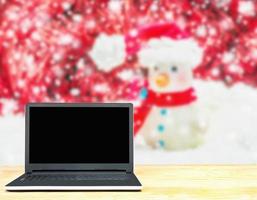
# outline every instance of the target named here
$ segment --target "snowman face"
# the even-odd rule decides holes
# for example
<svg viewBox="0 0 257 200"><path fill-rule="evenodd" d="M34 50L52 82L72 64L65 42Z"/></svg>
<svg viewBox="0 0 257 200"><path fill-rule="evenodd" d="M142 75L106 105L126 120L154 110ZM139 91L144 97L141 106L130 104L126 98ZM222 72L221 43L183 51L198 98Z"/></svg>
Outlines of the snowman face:
<svg viewBox="0 0 257 200"><path fill-rule="evenodd" d="M158 64L157 64L153 67L149 68L148 75L149 86L153 91L166 93L167 92L173 92L182 91L187 89L192 86L192 69L187 66L184 66L183 63L160 63Z"/></svg>
<svg viewBox="0 0 257 200"><path fill-rule="evenodd" d="M138 56L140 65L148 69L148 80L150 88L151 89L156 92L164 93L171 92L179 92L187 89L192 87L192 73L193 67L196 67L200 62L202 58L202 51L195 42L191 39L175 40L165 37L157 38L150 39L144 47L139 51Z"/></svg>

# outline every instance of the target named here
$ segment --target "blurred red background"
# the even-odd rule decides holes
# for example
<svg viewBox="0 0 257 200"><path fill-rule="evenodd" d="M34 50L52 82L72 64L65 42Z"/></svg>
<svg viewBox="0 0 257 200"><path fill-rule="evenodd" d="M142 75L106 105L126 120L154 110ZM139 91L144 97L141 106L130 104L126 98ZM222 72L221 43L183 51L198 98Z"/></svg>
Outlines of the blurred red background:
<svg viewBox="0 0 257 200"><path fill-rule="evenodd" d="M229 86L240 82L257 87L257 18L256 13L257 5L256 1L240 0L215 0L211 1L197 0L161 0L157 1L133 0L124 1L90 0L0 0L0 95L3 109L5 100L12 99L15 103L13 112L21 112L25 103L35 101L40 102L53 101L78 102L85 101L89 102L100 101L133 100L138 98L138 91L144 83L144 71L137 66L137 56L131 56L126 59L123 64L108 73L99 70L87 53L100 33L105 33L109 35L118 34L126 35L146 24L169 22L175 23L181 28L188 31L204 50L204 59L194 72L195 78L199 79L220 81ZM129 73L133 79L129 78Z"/></svg>

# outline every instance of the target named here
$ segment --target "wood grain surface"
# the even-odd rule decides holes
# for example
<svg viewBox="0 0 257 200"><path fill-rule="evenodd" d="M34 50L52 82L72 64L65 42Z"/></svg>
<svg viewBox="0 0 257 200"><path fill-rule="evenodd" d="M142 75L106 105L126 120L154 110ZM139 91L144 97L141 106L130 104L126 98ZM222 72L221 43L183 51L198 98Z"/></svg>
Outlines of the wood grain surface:
<svg viewBox="0 0 257 200"><path fill-rule="evenodd" d="M173 165L175 166L165 165L159 166L136 166L136 174L143 185L143 190L140 192L107 192L95 191L53 192L7 192L4 187L7 183L23 173L23 167L0 167L0 200L7 200L11 199L16 200L20 199L24 200L33 199L38 199L42 200L47 199L51 199L55 200L62 199L78 200L97 199L109 199L120 200L124 199L139 200L160 200L164 199L193 200L211 199L234 200L257 200L257 165L235 165L231 166L215 165L208 165L204 166L200 165L185 166L181 165Z"/></svg>

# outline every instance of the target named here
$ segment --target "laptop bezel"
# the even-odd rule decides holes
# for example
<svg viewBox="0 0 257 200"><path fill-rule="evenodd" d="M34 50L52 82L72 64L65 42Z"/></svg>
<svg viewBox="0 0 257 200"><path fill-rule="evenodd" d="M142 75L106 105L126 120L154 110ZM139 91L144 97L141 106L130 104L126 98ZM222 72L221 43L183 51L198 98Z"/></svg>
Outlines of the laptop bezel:
<svg viewBox="0 0 257 200"><path fill-rule="evenodd" d="M120 170L128 172L133 172L134 161L133 150L133 104L129 103L29 103L26 105L25 122L25 172L40 171L49 170L49 171L53 170L55 171L59 170L66 171L72 171L97 170L116 170L120 171ZM77 164L65 163L60 164L54 163L30 163L29 152L29 141L30 129L29 131L30 123L29 109L33 107L125 107L129 108L129 163L75 163Z"/></svg>

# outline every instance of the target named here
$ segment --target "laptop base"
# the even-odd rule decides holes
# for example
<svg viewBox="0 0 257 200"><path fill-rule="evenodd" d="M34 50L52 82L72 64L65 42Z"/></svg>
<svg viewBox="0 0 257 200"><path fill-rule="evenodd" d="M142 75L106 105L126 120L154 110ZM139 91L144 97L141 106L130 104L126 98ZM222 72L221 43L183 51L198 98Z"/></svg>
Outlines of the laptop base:
<svg viewBox="0 0 257 200"><path fill-rule="evenodd" d="M64 191L65 190L70 191L95 190L115 190L120 191L122 190L127 191L129 190L134 191L138 191L142 189L142 186L134 174L130 174L126 175L126 179L118 180L110 180L106 179L99 180L99 178L96 180L91 179L89 180L53 180L40 180L24 181L25 174L22 175L10 183L5 186L6 191L58 191Z"/></svg>
<svg viewBox="0 0 257 200"><path fill-rule="evenodd" d="M114 191L140 191L142 188L142 186L7 186L4 188L8 191L81 191L85 190L90 191L109 191L107 190Z"/></svg>

